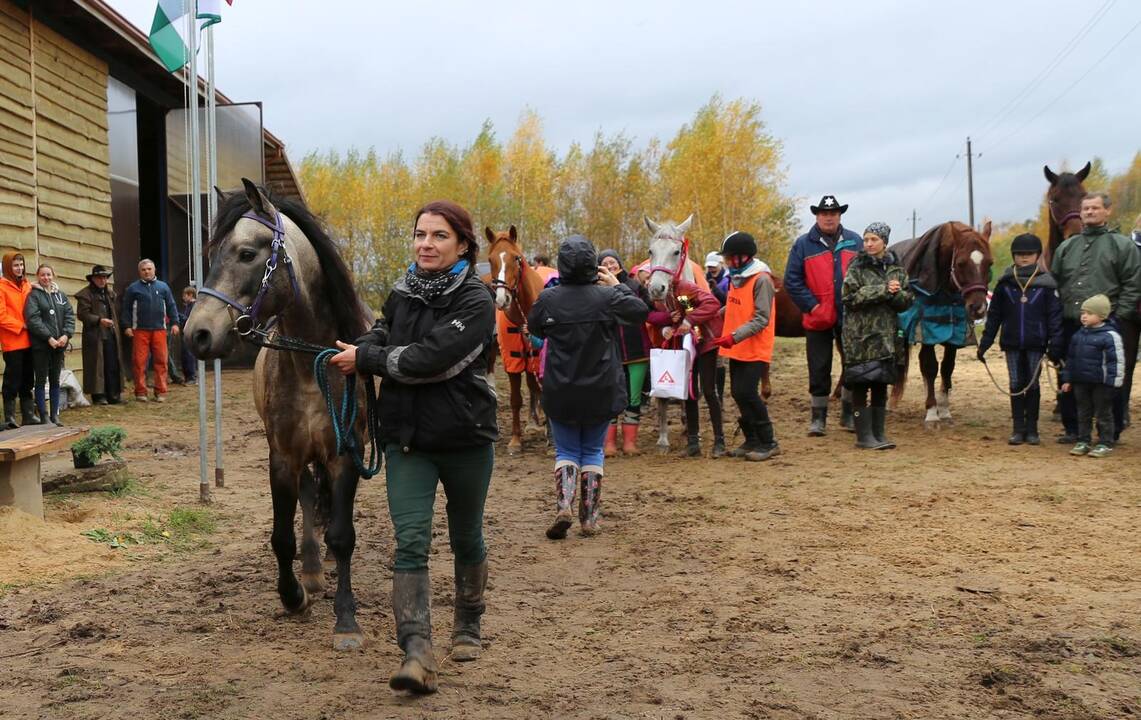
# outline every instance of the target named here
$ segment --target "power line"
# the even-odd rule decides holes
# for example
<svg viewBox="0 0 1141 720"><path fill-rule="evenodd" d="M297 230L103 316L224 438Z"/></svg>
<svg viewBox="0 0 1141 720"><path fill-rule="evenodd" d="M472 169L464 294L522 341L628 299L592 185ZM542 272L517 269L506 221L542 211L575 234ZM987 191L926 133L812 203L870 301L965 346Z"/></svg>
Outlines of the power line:
<svg viewBox="0 0 1141 720"><path fill-rule="evenodd" d="M940 189L941 189L960 158L960 155L955 155L940 181L936 187L928 197L918 206L925 210L927 206L938 193Z"/></svg>
<svg viewBox="0 0 1141 720"><path fill-rule="evenodd" d="M1041 85L1052 71L1057 68L1064 59L1069 56L1078 45L1108 12L1117 0L1107 0L1062 48L1059 52L1021 91L1008 101L991 120L984 125L976 135L976 139L980 141L990 133L999 127L1004 119L1036 89Z"/></svg>
<svg viewBox="0 0 1141 720"><path fill-rule="evenodd" d="M1008 139L1016 135L1032 123L1059 101L1088 76L1105 60L1134 32L1141 26L1141 21L1138 21L1092 65L1088 69L1034 115L1000 140L994 145L1000 149Z"/></svg>

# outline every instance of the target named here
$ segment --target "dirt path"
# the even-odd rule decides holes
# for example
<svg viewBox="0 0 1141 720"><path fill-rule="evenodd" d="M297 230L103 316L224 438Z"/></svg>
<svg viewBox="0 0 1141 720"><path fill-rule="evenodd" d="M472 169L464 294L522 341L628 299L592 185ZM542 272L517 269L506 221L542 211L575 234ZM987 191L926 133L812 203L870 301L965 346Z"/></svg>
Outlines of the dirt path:
<svg viewBox="0 0 1141 720"><path fill-rule="evenodd" d="M228 375L228 482L208 514L195 513L197 465L192 389L176 389L171 404L77 411L67 421L96 424L122 419L130 434L128 460L139 482L126 494L54 499L41 541L80 556L64 568L36 561L50 547L0 534L0 568L22 563L23 581L0 588L0 715L6 718L540 718L1124 718L1141 716L1141 542L1136 529L1141 499L1141 430L1108 460L1071 459L1060 445L1008 448L1005 404L974 360L961 360L953 399L957 425L938 434L921 430L921 402L914 385L889 427L901 449L890 453L855 452L852 435L834 430L824 440L807 439L802 350L786 346L776 373L774 415L785 455L763 464L650 456L608 463L603 535L553 545L541 536L550 512L551 461L538 447L522 458L498 458L486 525L492 561L484 659L467 667L443 662L440 693L420 700L393 695L385 682L399 660L388 605L392 543L381 481L367 482L360 492L355 582L369 644L358 654L333 653L331 600L318 603L306 619L280 619L275 593L264 441L256 428L245 374ZM436 637L448 638L451 622L451 558L438 505L433 578ZM143 541L114 551L78 535L96 527Z"/></svg>

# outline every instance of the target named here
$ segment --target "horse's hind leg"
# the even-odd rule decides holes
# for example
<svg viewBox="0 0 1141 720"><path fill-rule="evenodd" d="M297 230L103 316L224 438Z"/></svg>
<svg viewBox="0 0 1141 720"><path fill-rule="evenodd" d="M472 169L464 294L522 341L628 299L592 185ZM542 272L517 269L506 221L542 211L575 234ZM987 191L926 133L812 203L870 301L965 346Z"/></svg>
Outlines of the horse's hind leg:
<svg viewBox="0 0 1141 720"><path fill-rule="evenodd" d="M316 534L318 491L318 482L308 468L303 468L299 475L299 496L302 513L302 535L301 550L302 562L301 581L310 599L315 599L324 589L324 570L320 553L320 546Z"/></svg>
<svg viewBox="0 0 1141 720"><path fill-rule="evenodd" d="M936 405L935 388L935 383L939 368L933 345L921 345L918 355L920 369L927 392L926 403L926 415L924 421L925 429L938 429L941 425Z"/></svg>
<svg viewBox="0 0 1141 720"><path fill-rule="evenodd" d="M351 560L355 547L355 529L353 523L354 503L359 477L351 462L342 457L336 463L331 474L333 478L331 517L325 538L336 559L337 567L337 587L334 602L334 608L336 619L333 644L335 650L353 650L361 648L364 642L364 635L355 617L356 605L351 582Z"/></svg>
<svg viewBox="0 0 1141 720"><path fill-rule="evenodd" d="M669 402L661 398L657 398L657 408L659 435L656 445L661 454L669 451L668 416Z"/></svg>
<svg viewBox="0 0 1141 720"><path fill-rule="evenodd" d="M936 407L940 422L947 424L952 424L953 420L950 409L949 393L952 387L952 376L956 365L957 355L957 348L952 346L944 345L944 351L939 373L942 387L936 392Z"/></svg>
<svg viewBox="0 0 1141 720"><path fill-rule="evenodd" d="M530 373L526 373L526 378L529 394L529 413L526 431L531 432L543 432L543 424L540 418L540 412L542 392L541 387L536 376Z"/></svg>
<svg viewBox="0 0 1141 720"><path fill-rule="evenodd" d="M510 392L510 403L512 418L512 433L508 445L508 455L518 455L522 450L522 433L521 414L523 401L521 388L522 373L508 373Z"/></svg>
<svg viewBox="0 0 1141 720"><path fill-rule="evenodd" d="M271 543L278 565L278 578L277 589L283 606L288 613L299 613L305 610L309 603L307 592L294 574L293 565L297 552L294 522L298 500L298 488L297 477L287 461L270 453L270 480L274 518Z"/></svg>

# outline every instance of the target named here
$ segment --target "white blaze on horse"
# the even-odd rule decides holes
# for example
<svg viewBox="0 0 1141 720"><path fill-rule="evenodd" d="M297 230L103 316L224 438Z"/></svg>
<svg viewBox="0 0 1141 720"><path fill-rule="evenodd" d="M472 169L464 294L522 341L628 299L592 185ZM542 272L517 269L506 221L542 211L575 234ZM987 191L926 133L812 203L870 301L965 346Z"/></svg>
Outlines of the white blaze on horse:
<svg viewBox="0 0 1141 720"><path fill-rule="evenodd" d="M521 452L524 432L521 421L522 405L522 380L525 375L530 395L527 432L542 432L544 424L540 418L541 388L537 378L539 350L531 346L529 337L524 332L526 319L543 286L543 278L526 262L516 228L513 224L508 231L493 232L490 227L484 229L489 244L487 254L491 272L482 278L494 291L497 314L497 336L502 361L509 378L512 419L512 431L507 453L514 455Z"/></svg>

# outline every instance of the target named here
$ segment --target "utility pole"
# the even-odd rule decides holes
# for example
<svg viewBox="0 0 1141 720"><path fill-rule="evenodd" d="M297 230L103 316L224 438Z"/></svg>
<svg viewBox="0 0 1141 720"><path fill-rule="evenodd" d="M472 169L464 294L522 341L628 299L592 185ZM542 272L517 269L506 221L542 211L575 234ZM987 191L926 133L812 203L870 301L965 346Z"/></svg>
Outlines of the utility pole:
<svg viewBox="0 0 1141 720"><path fill-rule="evenodd" d="M917 237L917 212L914 208L911 216L912 232L912 238Z"/></svg>
<svg viewBox="0 0 1141 720"><path fill-rule="evenodd" d="M967 162L969 213L969 224L973 229L975 226L974 204L973 189L973 170L972 157L971 140L969 135L966 140L967 152L966 151Z"/></svg>

